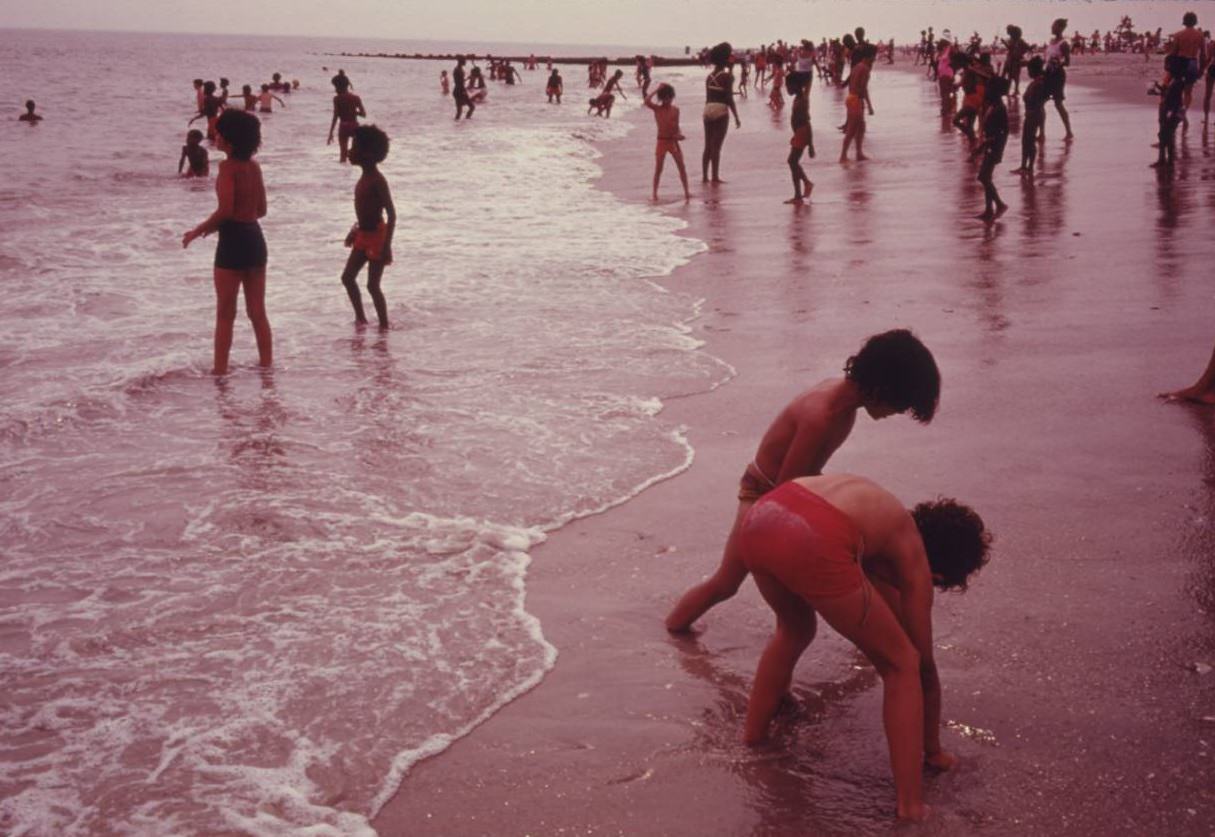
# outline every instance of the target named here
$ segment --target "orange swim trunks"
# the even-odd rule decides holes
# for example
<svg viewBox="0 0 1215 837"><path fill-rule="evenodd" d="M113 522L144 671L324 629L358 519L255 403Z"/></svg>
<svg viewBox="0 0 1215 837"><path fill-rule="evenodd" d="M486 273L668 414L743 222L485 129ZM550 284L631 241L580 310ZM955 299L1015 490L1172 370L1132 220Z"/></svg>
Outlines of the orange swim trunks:
<svg viewBox="0 0 1215 837"><path fill-rule="evenodd" d="M863 588L864 577L860 564L863 547L862 537L850 517L794 480L781 485L758 500L745 517L739 531L739 545L744 565L753 573L766 573L790 590L809 601L839 597Z"/></svg>
<svg viewBox="0 0 1215 837"><path fill-rule="evenodd" d="M764 474L753 461L747 467L740 481L737 499L742 502L754 502L776 487L776 483Z"/></svg>
<svg viewBox="0 0 1215 837"><path fill-rule="evenodd" d="M387 231L386 225L382 220L374 231L369 231L361 229L356 229L354 238L350 246L356 251L362 251L369 261L376 262L383 261L383 254Z"/></svg>
<svg viewBox="0 0 1215 837"><path fill-rule="evenodd" d="M679 139L658 138L656 142L656 147L655 152L657 157L661 157L667 153L674 155L680 155Z"/></svg>
<svg viewBox="0 0 1215 837"><path fill-rule="evenodd" d="M807 125L796 129L790 141L790 145L795 149L804 149L808 147L812 144L811 139L812 138L811 127Z"/></svg>
<svg viewBox="0 0 1215 837"><path fill-rule="evenodd" d="M848 118L864 118L864 110L863 103L859 96L851 93L847 97L845 102L846 108L846 113Z"/></svg>

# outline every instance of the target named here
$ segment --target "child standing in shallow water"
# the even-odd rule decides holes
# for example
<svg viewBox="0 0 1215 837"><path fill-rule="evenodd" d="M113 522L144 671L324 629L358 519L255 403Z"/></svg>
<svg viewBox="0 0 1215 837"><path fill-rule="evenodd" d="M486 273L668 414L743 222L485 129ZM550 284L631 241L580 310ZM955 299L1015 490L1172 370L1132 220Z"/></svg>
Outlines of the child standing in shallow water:
<svg viewBox="0 0 1215 837"><path fill-rule="evenodd" d="M794 188L794 197L785 203L798 205L803 203L803 184L804 196L808 197L813 187L800 162L803 151L808 151L810 159L815 156L809 112L809 92L812 75L798 73L790 77L796 91L793 101L791 123L793 135L790 141L791 149L787 161L791 171Z"/></svg>
<svg viewBox="0 0 1215 837"><path fill-rule="evenodd" d="M348 235L345 244L353 249L341 277L356 315L356 324L367 324L356 278L364 264L368 264L367 289L373 300L380 328L388 328L387 305L379 286L384 268L392 262L391 242L395 227L395 209L387 182L377 167L387 156L390 141L383 131L374 125L364 125L354 131L349 156L352 163L362 168L362 175L356 185L354 201L357 222ZM386 214L387 222L380 216Z"/></svg>
<svg viewBox="0 0 1215 837"><path fill-rule="evenodd" d="M1045 106L1047 99L1045 84L1043 79L1044 63L1041 57L1035 57L1028 63L1028 72L1030 80L1023 95L1024 109L1021 138L1022 152L1020 168L1012 171L1017 174L1032 176L1037 156L1037 135L1045 118Z"/></svg>
<svg viewBox="0 0 1215 837"><path fill-rule="evenodd" d="M650 94L645 97L644 104L653 111L657 127L657 143L652 197L653 201L658 201L658 188L666 156L670 154L676 163L683 188L686 201L690 199L686 169L679 142L684 139L679 126L679 110L673 103L675 92L672 86L663 82Z"/></svg>
<svg viewBox="0 0 1215 837"><path fill-rule="evenodd" d="M983 140L971 156L983 156L977 180L984 186L985 210L979 217L987 222L1003 214L1009 208L1001 199L994 183L993 176L996 166L1001 162L1009 131L1008 114L1003 100L1009 86L1005 78L990 78L985 86L985 114L983 122Z"/></svg>
<svg viewBox="0 0 1215 837"><path fill-rule="evenodd" d="M268 368L272 363L272 335L264 304L267 248L258 220L266 215L266 195L260 167L252 158L260 145L260 124L255 115L238 110L227 110L216 120L217 148L229 156L220 164L216 185L218 205L214 213L182 237L183 249L197 238L219 231L214 266L214 282L217 300L213 375L227 374L238 296L243 286L247 312L256 336L260 365Z"/></svg>

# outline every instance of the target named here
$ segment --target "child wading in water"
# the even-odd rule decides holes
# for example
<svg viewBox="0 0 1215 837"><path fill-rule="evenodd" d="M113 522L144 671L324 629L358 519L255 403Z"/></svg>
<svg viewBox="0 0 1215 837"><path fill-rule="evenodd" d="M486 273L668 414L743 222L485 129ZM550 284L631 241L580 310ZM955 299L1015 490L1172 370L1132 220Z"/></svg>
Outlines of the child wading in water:
<svg viewBox="0 0 1215 837"><path fill-rule="evenodd" d="M334 129L337 125L340 150L339 162L345 163L349 159L348 148L351 137L358 126L358 116L367 116L361 98L349 91L350 84L345 75L339 74L333 82L337 92L333 100L333 114L328 136L327 144L332 144L334 136Z"/></svg>
<svg viewBox="0 0 1215 837"><path fill-rule="evenodd" d="M1002 215L1008 207L1000 198L992 177L996 167L1002 160L1009 131L1008 114L1003 100L1009 86L1006 78L992 78L986 83L985 94L986 113L983 123L983 140L972 154L972 158L981 154L983 158L977 178L984 188L985 200L985 210L978 218L989 221Z"/></svg>
<svg viewBox="0 0 1215 837"><path fill-rule="evenodd" d="M32 99L26 101L25 105L26 109L26 113L22 114L18 117L18 121L34 125L43 119L43 117L35 113L36 103Z"/></svg>
<svg viewBox="0 0 1215 837"><path fill-rule="evenodd" d="M551 72L546 84L546 92L549 103L553 103L555 98L556 103L560 105L563 92L563 81L558 70L554 68Z"/></svg>
<svg viewBox="0 0 1215 837"><path fill-rule="evenodd" d="M266 195L260 166L252 159L260 145L260 124L256 116L239 110L226 110L216 122L217 148L229 157L220 164L216 184L218 206L214 213L182 237L183 249L197 238L218 231L219 235L214 264L214 282L217 299L213 375L225 375L227 371L239 293L244 288L246 310L256 337L260 367L272 365L272 335L264 304L266 278L267 248L258 220L266 215Z"/></svg>
<svg viewBox="0 0 1215 837"><path fill-rule="evenodd" d="M644 104L653 111L657 127L657 137L655 167L653 181L652 200L658 201L658 188L664 165L666 155L670 153L677 166L686 201L691 199L685 165L679 142L684 139L679 126L679 108L673 105L675 90L668 84L662 83L651 93L645 96Z"/></svg>
<svg viewBox="0 0 1215 837"><path fill-rule="evenodd" d="M809 112L809 92L812 76L808 73L795 73L789 77L795 91L792 108L791 124L793 135L790 141L791 149L787 161L791 172L794 188L794 197L785 203L794 204L803 204L803 197L809 197L814 185L806 174L800 162L803 151L807 151L810 158L815 156Z"/></svg>
<svg viewBox="0 0 1215 837"><path fill-rule="evenodd" d="M187 133L186 144L182 148L179 161L178 174L187 177L205 177L209 175L209 160L207 150L202 146L203 134L199 129L192 129ZM183 174L183 169L188 160L190 168Z"/></svg>
<svg viewBox="0 0 1215 837"><path fill-rule="evenodd" d="M356 278L364 264L368 264L367 288L374 304L380 328L388 328L387 306L380 285L384 268L392 262L391 242L395 227L396 213L387 181L376 166L385 159L389 149L389 139L383 131L374 125L365 125L355 129L349 156L352 163L361 167L363 172L355 188L354 202L357 222L348 235L345 244L352 249L341 278L352 304L358 325L367 323ZM387 221L382 219L381 212L387 215Z"/></svg>

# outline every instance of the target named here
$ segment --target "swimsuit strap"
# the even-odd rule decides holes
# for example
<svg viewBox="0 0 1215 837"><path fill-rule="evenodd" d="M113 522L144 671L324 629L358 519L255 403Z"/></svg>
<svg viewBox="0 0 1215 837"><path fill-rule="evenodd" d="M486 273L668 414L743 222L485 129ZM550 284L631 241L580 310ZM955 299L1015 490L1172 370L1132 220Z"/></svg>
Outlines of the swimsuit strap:
<svg viewBox="0 0 1215 837"><path fill-rule="evenodd" d="M769 477L757 463L755 460L752 460L751 466L760 477L771 487L776 487L776 481Z"/></svg>

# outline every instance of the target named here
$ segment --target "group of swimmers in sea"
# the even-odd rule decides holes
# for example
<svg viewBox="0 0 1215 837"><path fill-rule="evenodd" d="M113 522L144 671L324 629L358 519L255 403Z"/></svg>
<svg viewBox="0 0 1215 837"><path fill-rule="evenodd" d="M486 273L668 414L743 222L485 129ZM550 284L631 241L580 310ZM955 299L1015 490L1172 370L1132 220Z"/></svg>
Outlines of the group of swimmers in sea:
<svg viewBox="0 0 1215 837"><path fill-rule="evenodd" d="M208 163L204 137L227 157L219 166L216 182L217 208L205 219L182 236L183 249L198 238L218 233L214 264L216 314L212 373L227 375L238 298L242 290L256 340L260 367L270 367L273 362L272 332L265 306L266 268L269 254L260 221L267 213L266 191L260 166L253 158L262 144L261 123L247 97L243 109L226 107L226 97L216 96L214 83L199 83L198 115L208 117L208 135L196 129L189 132L178 170L188 161L193 174L206 176ZM389 152L389 136L375 125L359 125L357 119L367 114L343 69L332 80L335 92L328 142L332 143L337 126L341 162L350 162L363 170L354 190L355 223L344 240L351 252L340 277L360 326L368 323L356 277L367 266L367 286L381 330L389 327L387 304L380 286L385 267L393 262L392 245L396 215L389 184L378 168ZM298 82L287 84L275 73L273 87L263 84L263 92L273 88L285 93L298 87Z"/></svg>

